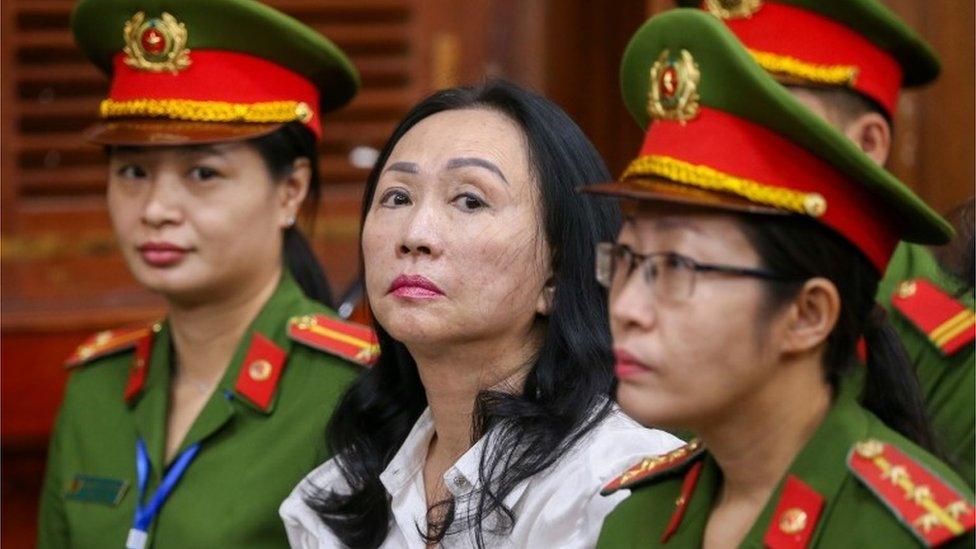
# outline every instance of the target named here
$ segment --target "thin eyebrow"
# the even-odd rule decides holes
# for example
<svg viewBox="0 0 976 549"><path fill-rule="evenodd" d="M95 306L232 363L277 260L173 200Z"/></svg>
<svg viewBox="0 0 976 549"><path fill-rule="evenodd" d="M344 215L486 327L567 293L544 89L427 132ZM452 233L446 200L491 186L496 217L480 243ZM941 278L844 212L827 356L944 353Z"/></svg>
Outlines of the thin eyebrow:
<svg viewBox="0 0 976 549"><path fill-rule="evenodd" d="M227 151L219 146L209 145L192 145L188 146L180 147L177 149L178 153L184 156L193 155L206 155L225 156Z"/></svg>
<svg viewBox="0 0 976 549"><path fill-rule="evenodd" d="M415 174L419 173L419 166L415 163L409 162L399 161L391 164L383 171L395 171L407 173L411 174Z"/></svg>
<svg viewBox="0 0 976 549"><path fill-rule="evenodd" d="M495 174L507 185L509 182L500 169L493 163L485 159L474 157L462 157L451 159L447 164L446 169L451 170L466 167L480 167L489 170Z"/></svg>
<svg viewBox="0 0 976 549"><path fill-rule="evenodd" d="M698 226L683 219L674 217L666 217L654 220L654 225L655 229L660 230L676 229L681 228L689 230L693 232L701 234L702 232Z"/></svg>
<svg viewBox="0 0 976 549"><path fill-rule="evenodd" d="M191 145L175 146L170 148L178 155L183 157L192 156L226 156L228 150L217 145L199 144L201 145ZM114 155L124 155L137 156L146 155L154 151L154 147L138 146L111 146L106 149L109 154ZM166 148L160 146L157 150L162 150Z"/></svg>

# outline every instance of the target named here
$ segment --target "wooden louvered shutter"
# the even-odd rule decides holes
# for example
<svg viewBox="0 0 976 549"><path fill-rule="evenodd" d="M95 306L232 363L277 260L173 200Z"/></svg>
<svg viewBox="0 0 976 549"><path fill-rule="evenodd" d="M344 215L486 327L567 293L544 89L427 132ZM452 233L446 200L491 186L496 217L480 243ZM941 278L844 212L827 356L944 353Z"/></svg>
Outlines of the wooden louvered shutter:
<svg viewBox="0 0 976 549"><path fill-rule="evenodd" d="M104 158L101 149L84 142L79 133L91 122L109 84L75 46L68 28L73 0L22 0L4 3L4 123L9 132L4 133L3 261L5 327L19 324L44 313L63 320L76 314L71 324L90 322L93 307L108 316L102 323L113 323L127 316L141 317L158 308L160 303L140 290L128 275L115 250L104 206ZM359 96L343 110L326 117L322 153L323 201L314 241L318 244L331 275L342 287L354 275L355 236L361 187L367 171L350 164L349 153L355 146L380 147L397 120L423 91L416 78L416 2L405 0L279 0L268 3L309 24L333 40L349 54L361 72L364 86ZM130 307L129 315L119 314L120 307Z"/></svg>

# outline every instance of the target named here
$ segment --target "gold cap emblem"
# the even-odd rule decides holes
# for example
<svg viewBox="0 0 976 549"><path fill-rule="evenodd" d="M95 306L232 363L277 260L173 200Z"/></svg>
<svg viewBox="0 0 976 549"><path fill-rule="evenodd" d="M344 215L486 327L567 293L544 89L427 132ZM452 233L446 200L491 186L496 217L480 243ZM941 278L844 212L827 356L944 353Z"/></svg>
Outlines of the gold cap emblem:
<svg viewBox="0 0 976 549"><path fill-rule="evenodd" d="M696 117L699 110L699 98L698 87L700 80L700 72L690 52L682 49L679 56L672 56L670 50L665 49L650 69L648 114L654 119L675 120L683 123Z"/></svg>
<svg viewBox="0 0 976 549"><path fill-rule="evenodd" d="M708 11L719 18L726 19L748 17L752 15L760 9L762 5L762 0L706 0L705 4Z"/></svg>
<svg viewBox="0 0 976 549"><path fill-rule="evenodd" d="M188 32L185 25L166 11L158 18L147 18L144 12L139 11L125 23L123 31L125 43L124 51L126 64L137 69L155 72L169 71L175 73L189 66L191 62L189 56L190 50L186 48Z"/></svg>

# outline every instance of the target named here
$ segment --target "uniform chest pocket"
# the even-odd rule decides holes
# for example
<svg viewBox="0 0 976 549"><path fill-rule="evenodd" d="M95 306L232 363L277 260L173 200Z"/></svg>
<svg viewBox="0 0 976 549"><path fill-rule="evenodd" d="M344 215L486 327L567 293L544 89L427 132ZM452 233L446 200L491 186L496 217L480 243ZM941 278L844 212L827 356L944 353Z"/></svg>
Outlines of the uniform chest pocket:
<svg viewBox="0 0 976 549"><path fill-rule="evenodd" d="M94 503L114 507L120 503L129 489L130 484L128 480L81 474L76 474L66 488L64 495L67 501Z"/></svg>

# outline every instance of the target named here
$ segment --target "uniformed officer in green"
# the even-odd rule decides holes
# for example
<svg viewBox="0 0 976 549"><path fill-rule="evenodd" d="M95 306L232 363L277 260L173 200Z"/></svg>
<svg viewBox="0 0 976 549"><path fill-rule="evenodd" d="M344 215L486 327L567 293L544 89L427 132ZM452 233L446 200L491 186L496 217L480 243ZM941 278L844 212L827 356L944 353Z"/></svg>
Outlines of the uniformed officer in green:
<svg viewBox="0 0 976 549"><path fill-rule="evenodd" d="M879 286L878 299L888 311L890 321L896 330L915 367L938 444L949 462L972 488L976 483L976 404L973 396L976 391L976 314L974 310L974 290L972 278L972 199L956 231L961 245L950 249L957 257L952 260L960 263L969 262L960 269L954 269L938 260L935 254L926 247L903 243L896 249L886 274Z"/></svg>
<svg viewBox="0 0 976 549"><path fill-rule="evenodd" d="M344 54L330 41L291 18L251 0L83 0L75 9L72 24L77 42L95 64L112 76L111 88L87 137L105 148L108 158L107 205L120 250L135 279L168 303L167 317L153 326L106 331L84 343L66 364L72 369L51 443L40 513L39 547L284 547L288 544L276 509L302 476L329 457L324 440L325 424L346 386L376 354L375 339L368 328L341 321L321 302L322 272L295 223L304 202L318 200L317 144L323 113L346 104L359 88L358 75Z"/></svg>
<svg viewBox="0 0 976 549"><path fill-rule="evenodd" d="M604 522L599 547L728 547L909 547L949 543L972 546L975 517L972 492L950 468L924 449L931 438L909 364L898 353L874 297L880 277L900 239L937 245L950 239L952 228L903 185L795 99L755 63L751 55L716 18L697 10L676 9L651 19L637 32L624 54L620 78L626 105L647 133L640 154L616 184L587 187L589 193L622 197L625 222L617 242L603 244L598 251L597 277L610 289L611 326L617 360L618 402L627 413L645 425L692 429L700 438L665 456L649 456L609 484L603 492L632 491ZM868 344L864 404L844 373L858 366L857 343L862 337Z"/></svg>
<svg viewBox="0 0 976 549"><path fill-rule="evenodd" d="M881 166L888 160L892 141L892 126L901 89L927 85L938 77L941 65L932 47L884 5L875 0L679 0L679 5L702 8L723 21L749 51L756 62L787 87L798 100L845 135ZM878 300L890 311L892 324L912 358L939 448L972 488L976 485L976 363L974 359L973 286L937 263L925 246L902 242L898 248L879 287ZM964 336L948 351L927 336L929 332L912 319L912 311L933 311L933 331L942 322L952 321L953 337ZM947 300L925 293L913 296L909 307L892 307L892 300L898 285L921 279L958 304L952 307ZM960 221L972 235L972 214Z"/></svg>

